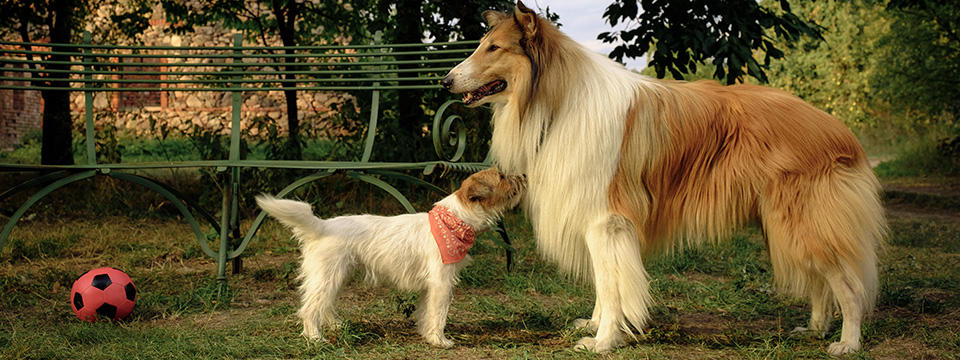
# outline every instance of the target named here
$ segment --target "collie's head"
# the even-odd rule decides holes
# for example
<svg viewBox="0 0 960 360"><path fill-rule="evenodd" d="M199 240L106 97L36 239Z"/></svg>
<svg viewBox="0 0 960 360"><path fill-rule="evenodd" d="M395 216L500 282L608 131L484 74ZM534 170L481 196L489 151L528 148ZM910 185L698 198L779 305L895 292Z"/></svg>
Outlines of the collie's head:
<svg viewBox="0 0 960 360"><path fill-rule="evenodd" d="M540 70L545 66L547 61L546 55L557 47L556 42L566 38L553 24L538 15L519 1L513 13L503 13L495 11L487 11L482 14L490 29L472 55L450 71L442 81L442 85L453 93L464 93L463 101L468 106L477 106L487 103L505 103L512 99L519 101L527 100L536 84Z"/></svg>
<svg viewBox="0 0 960 360"><path fill-rule="evenodd" d="M495 168L490 168L473 174L464 181L459 189L445 199L441 200L437 204L448 208L456 216L469 224L476 229L481 230L490 226L506 211L518 205L524 193L526 186L525 176L519 175L506 175Z"/></svg>

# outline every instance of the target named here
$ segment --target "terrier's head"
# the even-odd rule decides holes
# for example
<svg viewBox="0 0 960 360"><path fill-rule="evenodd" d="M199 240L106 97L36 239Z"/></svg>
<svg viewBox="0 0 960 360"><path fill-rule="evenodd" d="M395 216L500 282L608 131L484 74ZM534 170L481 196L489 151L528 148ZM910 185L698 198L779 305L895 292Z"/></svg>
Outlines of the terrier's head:
<svg viewBox="0 0 960 360"><path fill-rule="evenodd" d="M460 188L455 193L437 204L449 207L452 213L475 228L480 229L490 226L506 211L518 205L521 199L526 186L526 178L522 175L505 175L495 168L491 168L475 173L463 181ZM451 200L455 200L456 205L448 204Z"/></svg>

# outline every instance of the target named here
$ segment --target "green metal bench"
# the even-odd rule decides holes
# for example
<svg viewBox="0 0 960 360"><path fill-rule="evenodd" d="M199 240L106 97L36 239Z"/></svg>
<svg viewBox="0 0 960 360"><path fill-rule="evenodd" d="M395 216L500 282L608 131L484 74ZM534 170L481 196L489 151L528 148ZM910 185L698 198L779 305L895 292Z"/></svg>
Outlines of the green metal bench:
<svg viewBox="0 0 960 360"><path fill-rule="evenodd" d="M300 187L338 172L379 187L397 199L408 212L416 212L410 201L396 188L382 179L386 177L402 180L444 194L445 190L404 172L419 171L428 174L438 170L472 172L489 167L489 158L478 162L463 162L466 128L458 115L443 115L457 100L447 101L438 108L433 119L432 134L437 160L422 162L379 162L371 160L382 92L389 90L432 89L441 91L438 81L447 71L473 51L477 41L425 44L380 44L378 33L373 44L345 46L281 47L243 47L241 35L235 34L233 47L146 47L91 45L89 33L85 33L83 45L66 45L80 52L65 52L50 44L9 42L0 42L0 66L4 72L49 73L59 70L36 70L29 67L45 61L25 59L26 56L71 55L68 73L70 86L58 88L39 83L46 80L33 77L0 76L0 89L82 91L84 95L84 138L87 157L86 163L66 166L0 163L0 172L36 172L38 176L0 193L0 203L14 194L40 187L8 220L0 233L0 250L15 226L31 206L55 190L77 181L97 176L106 176L142 185L164 196L180 211L192 229L203 252L217 261L217 279L225 280L227 261L240 258L266 216L261 212L242 236L239 221L240 168L307 169L316 171L289 184L276 196L283 197ZM231 129L241 129L242 93L248 92L284 91L283 82L295 82L297 91L369 91L371 99L369 124L360 161L245 160L241 155L241 131L230 131L229 157L219 160L152 163L99 163L95 152L94 93L115 91L226 92L232 94ZM169 186L135 172L149 169L212 168L226 173L229 180L224 188L220 220L196 202ZM195 214L210 224L219 236L218 249L211 248ZM120 68L123 75L165 75L160 79L115 79L108 68ZM502 228L498 230L506 248L508 267L511 262L509 240ZM271 78L249 71L272 66ZM420 56L422 60L395 60L399 56ZM51 47L52 51L24 50L31 47ZM164 58L165 63L142 61L148 58ZM286 79L279 76L289 73L299 78ZM165 72L161 65L177 69Z"/></svg>

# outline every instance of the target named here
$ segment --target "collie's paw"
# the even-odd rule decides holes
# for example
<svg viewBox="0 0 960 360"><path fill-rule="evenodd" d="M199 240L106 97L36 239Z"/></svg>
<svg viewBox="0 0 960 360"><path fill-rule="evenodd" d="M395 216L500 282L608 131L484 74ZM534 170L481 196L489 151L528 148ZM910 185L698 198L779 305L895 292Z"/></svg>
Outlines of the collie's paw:
<svg viewBox="0 0 960 360"><path fill-rule="evenodd" d="M425 336L426 341L431 345L437 347L444 348L444 349L453 347L456 344L451 340L446 338L442 335L437 336Z"/></svg>
<svg viewBox="0 0 960 360"><path fill-rule="evenodd" d="M599 324L591 319L577 319L573 321L573 322L570 328L572 330L586 330L593 333L596 333Z"/></svg>
<svg viewBox="0 0 960 360"><path fill-rule="evenodd" d="M596 346L597 342L595 338L589 337L584 337L577 342L574 348L576 350L596 352Z"/></svg>
<svg viewBox="0 0 960 360"><path fill-rule="evenodd" d="M791 336L810 336L815 337L821 339L825 338L827 331L825 330L818 330L812 329L805 327L795 327L790 333Z"/></svg>
<svg viewBox="0 0 960 360"><path fill-rule="evenodd" d="M851 344L844 342L836 342L829 345L828 349L828 353L835 356L840 355L852 353L857 351L861 348L859 345Z"/></svg>
<svg viewBox="0 0 960 360"><path fill-rule="evenodd" d="M615 339L599 339L592 337L584 337L578 341L574 348L576 350L584 350L600 354L607 353L621 345L620 342Z"/></svg>

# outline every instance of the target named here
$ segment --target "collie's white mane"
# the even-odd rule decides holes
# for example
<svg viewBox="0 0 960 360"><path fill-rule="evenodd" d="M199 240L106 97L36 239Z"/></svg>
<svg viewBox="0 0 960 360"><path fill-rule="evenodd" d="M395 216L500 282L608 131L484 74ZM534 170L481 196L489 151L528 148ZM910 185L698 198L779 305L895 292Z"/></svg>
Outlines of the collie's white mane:
<svg viewBox="0 0 960 360"><path fill-rule="evenodd" d="M529 211L537 235L542 240L537 242L541 251L569 274L584 279L592 276L589 253L585 248L582 230L590 219L586 214L598 214L609 210L608 200L603 196L614 175L619 158L607 155L619 153L624 129L624 116L637 99L638 84L654 85L642 76L626 69L623 65L592 51L557 31L554 38L561 53L553 54L549 64L539 71L540 84L528 100L511 98L508 103L494 105L492 150L497 166L506 172L527 174L530 185L525 208ZM580 169L584 171L558 171L557 167ZM526 115L520 119L521 106L526 106Z"/></svg>

